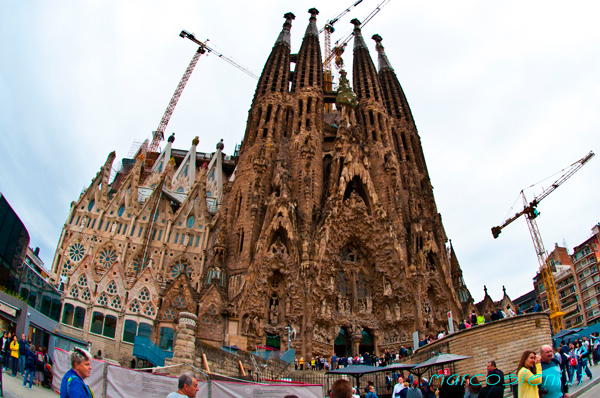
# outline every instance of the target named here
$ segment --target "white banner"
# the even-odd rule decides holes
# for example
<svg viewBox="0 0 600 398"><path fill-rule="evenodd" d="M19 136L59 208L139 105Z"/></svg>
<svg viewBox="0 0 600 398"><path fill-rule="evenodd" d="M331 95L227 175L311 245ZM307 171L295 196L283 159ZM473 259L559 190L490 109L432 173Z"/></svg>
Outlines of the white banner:
<svg viewBox="0 0 600 398"><path fill-rule="evenodd" d="M261 385L218 381L220 382L211 382L212 394L212 398L229 398L233 397L238 398L322 398L322 385L307 385L303 386L290 384L281 384Z"/></svg>
<svg viewBox="0 0 600 398"><path fill-rule="evenodd" d="M61 382L63 377L70 368L71 370L70 353L56 347L53 354L52 374L53 373L52 387L55 391L60 392ZM107 364L103 361L92 359L91 361L92 369L90 377L86 378L85 382L94 393L95 397L102 397L104 386L104 378L103 376L104 368Z"/></svg>
<svg viewBox="0 0 600 398"><path fill-rule="evenodd" d="M145 398L164 398L170 393L178 390L178 377L172 377L154 374L123 368L117 366L109 365L107 373L107 398L117 397L130 398L135 398L143 396ZM208 386L206 382L199 380L198 385L199 390L196 396L198 398L208 398Z"/></svg>

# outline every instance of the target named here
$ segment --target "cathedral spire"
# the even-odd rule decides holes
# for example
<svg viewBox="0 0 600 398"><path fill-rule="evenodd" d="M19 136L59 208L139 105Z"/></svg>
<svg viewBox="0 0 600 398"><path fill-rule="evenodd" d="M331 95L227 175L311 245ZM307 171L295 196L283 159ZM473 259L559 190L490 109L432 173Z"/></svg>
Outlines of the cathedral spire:
<svg viewBox="0 0 600 398"><path fill-rule="evenodd" d="M376 43L376 47L379 57L379 77L383 93L383 99L389 115L412 125L414 123L408 102L396 75L385 53L382 43L382 37L377 34L371 37Z"/></svg>
<svg viewBox="0 0 600 398"><path fill-rule="evenodd" d="M309 20L309 24L307 28L305 33L305 37L311 35L319 37L318 36L319 34L318 29L316 23L316 17L319 13L319 12L316 8L312 8L308 11L311 15L311 16Z"/></svg>
<svg viewBox="0 0 600 398"><path fill-rule="evenodd" d="M296 92L307 87L323 87L322 65L321 52L319 41L318 30L316 24L316 16L319 12L316 8L311 8L308 12L311 14L304 38L299 52L295 70L293 74L292 87L291 91Z"/></svg>
<svg viewBox="0 0 600 398"><path fill-rule="evenodd" d="M290 12L283 15L286 20L283 25L282 31L281 32L277 40L276 41L275 45L281 43L290 47L291 43L291 37L290 33L291 27L291 21L295 19L295 15Z"/></svg>
<svg viewBox="0 0 600 398"><path fill-rule="evenodd" d="M354 32L354 46L353 69L353 84L355 92L359 100L366 99L373 99L378 102L382 99L379 81L375 67L361 33L360 22L358 19L354 19L350 22L355 25Z"/></svg>
<svg viewBox="0 0 600 398"><path fill-rule="evenodd" d="M381 44L382 40L381 36L377 34L376 34L372 36L372 38L376 43L376 49L378 53L378 57L379 71L380 72L384 69L389 69L393 70L393 69L385 53L383 45Z"/></svg>

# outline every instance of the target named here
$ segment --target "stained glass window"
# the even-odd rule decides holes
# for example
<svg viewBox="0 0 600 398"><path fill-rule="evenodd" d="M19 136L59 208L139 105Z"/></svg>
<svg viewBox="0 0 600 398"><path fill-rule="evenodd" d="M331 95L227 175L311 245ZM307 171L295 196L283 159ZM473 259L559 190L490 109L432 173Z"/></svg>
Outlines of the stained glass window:
<svg viewBox="0 0 600 398"><path fill-rule="evenodd" d="M78 291L77 286L73 286L70 291L70 295L75 298L78 298Z"/></svg>
<svg viewBox="0 0 600 398"><path fill-rule="evenodd" d="M138 299L141 301L148 301L150 298L150 294L147 288L143 288L140 292L138 296Z"/></svg>
<svg viewBox="0 0 600 398"><path fill-rule="evenodd" d="M93 199L89 202L88 207L88 211L91 211L93 208L95 204L95 200Z"/></svg>
<svg viewBox="0 0 600 398"><path fill-rule="evenodd" d="M89 301L91 296L90 297L90 292L87 288L82 291L82 299L85 301Z"/></svg>
<svg viewBox="0 0 600 398"><path fill-rule="evenodd" d="M192 228L194 227L195 223L195 217L192 215L190 215L187 220L187 227L191 229Z"/></svg>
<svg viewBox="0 0 600 398"><path fill-rule="evenodd" d="M110 294L116 294L117 292L117 287L114 281L111 281L107 287L106 291Z"/></svg>
<svg viewBox="0 0 600 398"><path fill-rule="evenodd" d="M104 249L101 253L99 257L99 261L100 265L106 268L108 268L112 266L116 260L117 259L117 255L116 254L113 250L109 249Z"/></svg>
<svg viewBox="0 0 600 398"><path fill-rule="evenodd" d="M178 295L174 300L173 303L176 307L181 308L185 306L185 299L182 295Z"/></svg>
<svg viewBox="0 0 600 398"><path fill-rule="evenodd" d="M123 214L125 209L125 206L123 205L121 205L118 210L118 215L120 218Z"/></svg>
<svg viewBox="0 0 600 398"><path fill-rule="evenodd" d="M138 302L137 301L133 301L130 305L129 310L134 313L138 313L140 309L140 306Z"/></svg>
<svg viewBox="0 0 600 398"><path fill-rule="evenodd" d="M138 256L133 260L132 267L134 271L136 271L144 269L147 264L148 264L148 260L146 261L144 265L140 268L141 263L142 265L142 260L140 256Z"/></svg>
<svg viewBox="0 0 600 398"><path fill-rule="evenodd" d="M167 309L164 314L164 318L168 320L174 320L176 317L176 312L172 309Z"/></svg>
<svg viewBox="0 0 600 398"><path fill-rule="evenodd" d="M99 305L104 306L106 306L108 301L107 298L107 297L103 292L99 297L97 301Z"/></svg>
<svg viewBox="0 0 600 398"><path fill-rule="evenodd" d="M86 275L81 275L78 281L78 285L82 287L86 287L87 285L87 279Z"/></svg>
<svg viewBox="0 0 600 398"><path fill-rule="evenodd" d="M148 304L144 309L144 314L148 316L154 316L155 314L155 309L153 305L152 304Z"/></svg>
<svg viewBox="0 0 600 398"><path fill-rule="evenodd" d="M215 315L217 314L217 310L215 306L213 305L211 305L208 310L208 313L211 315Z"/></svg>
<svg viewBox="0 0 600 398"><path fill-rule="evenodd" d="M70 247L69 252L69 257L70 257L72 261L76 262L80 261L83 257L85 252L83 246L79 243L75 243Z"/></svg>
<svg viewBox="0 0 600 398"><path fill-rule="evenodd" d="M121 309L121 301L119 297L117 296L113 298L111 302L111 307L118 310Z"/></svg>

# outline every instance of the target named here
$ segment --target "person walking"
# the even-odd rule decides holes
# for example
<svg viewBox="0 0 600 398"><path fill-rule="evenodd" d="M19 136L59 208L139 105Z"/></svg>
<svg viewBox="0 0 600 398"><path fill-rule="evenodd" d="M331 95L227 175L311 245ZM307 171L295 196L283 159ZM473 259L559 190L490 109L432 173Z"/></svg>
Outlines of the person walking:
<svg viewBox="0 0 600 398"><path fill-rule="evenodd" d="M16 334L13 338L13 340L10 345L10 349L12 361L12 376L16 378L17 374L19 365L18 359L19 361L19 345Z"/></svg>
<svg viewBox="0 0 600 398"><path fill-rule="evenodd" d="M33 389L32 388L37 362L36 356L28 347L25 352L22 356L25 358L23 387L25 387L29 378L29 389Z"/></svg>
<svg viewBox="0 0 600 398"><path fill-rule="evenodd" d="M92 368L91 363L91 355L86 351L79 348L74 348L70 355L71 364L72 366L70 370L66 372L61 381L60 398L94 398L93 393L83 380L90 376Z"/></svg>
<svg viewBox="0 0 600 398"><path fill-rule="evenodd" d="M582 371L584 370L586 374L591 381L592 378L592 374L588 366L587 362L587 358L589 355L589 351L587 351L585 347L579 340L576 344L575 353L577 360L577 375L578 385L581 385L582 381Z"/></svg>
<svg viewBox="0 0 600 398"><path fill-rule="evenodd" d="M525 350L522 355L517 368L518 396L520 398L539 398L538 386L542 383L543 379L542 378L541 357L530 350Z"/></svg>
<svg viewBox="0 0 600 398"><path fill-rule="evenodd" d="M36 362L35 377L36 385L41 386L44 379L44 355L40 346L35 354L36 356ZM33 348L32 346L32 352L33 350L34 346Z"/></svg>

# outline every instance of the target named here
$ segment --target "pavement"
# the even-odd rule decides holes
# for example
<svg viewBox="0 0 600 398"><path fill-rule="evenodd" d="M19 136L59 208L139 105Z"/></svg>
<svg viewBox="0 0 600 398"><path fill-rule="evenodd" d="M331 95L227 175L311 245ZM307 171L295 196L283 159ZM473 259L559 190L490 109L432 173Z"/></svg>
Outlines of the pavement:
<svg viewBox="0 0 600 398"><path fill-rule="evenodd" d="M24 377L19 375L15 377L10 376L10 373L6 373L2 372L2 387L3 397L10 398L58 398L59 394L55 393L53 390L33 385L31 391L29 388L29 383L27 387L23 387L23 381Z"/></svg>
<svg viewBox="0 0 600 398"><path fill-rule="evenodd" d="M591 380L582 371L582 378L583 380L581 385L577 385L577 378L574 373L574 385L569 388L569 398L576 398L581 396L594 387L600 383L600 365L596 364L595 366L590 367L591 372L593 377Z"/></svg>

